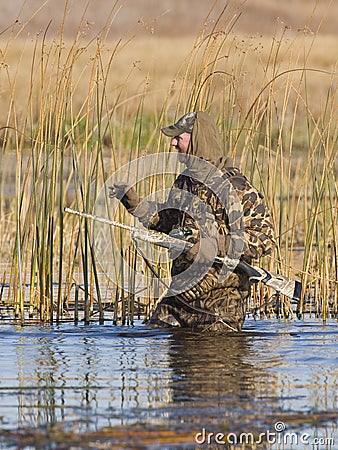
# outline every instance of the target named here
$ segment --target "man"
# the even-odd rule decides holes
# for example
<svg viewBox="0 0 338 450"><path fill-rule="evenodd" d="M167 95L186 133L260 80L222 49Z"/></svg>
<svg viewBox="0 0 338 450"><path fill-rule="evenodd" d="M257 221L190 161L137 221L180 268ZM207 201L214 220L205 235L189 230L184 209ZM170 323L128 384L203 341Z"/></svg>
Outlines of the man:
<svg viewBox="0 0 338 450"><path fill-rule="evenodd" d="M116 184L110 188L110 196L119 198L128 211L134 215L148 228L169 234L181 233L191 244L191 248L186 252L173 255L171 275L172 281L164 298L159 302L148 323L155 326L177 326L204 331L240 331L245 319L247 302L250 292L250 283L247 274L223 266L215 260L215 256L223 257L227 256L234 260L241 258L249 263L254 259L271 254L275 244L272 221L263 197L248 181L238 168L233 167L232 160L224 158L218 129L212 118L204 111L186 113L173 125L163 128L162 132L171 139L171 145L179 152L179 159L187 168L175 181L165 204L143 201L138 196L135 189L124 184Z"/></svg>

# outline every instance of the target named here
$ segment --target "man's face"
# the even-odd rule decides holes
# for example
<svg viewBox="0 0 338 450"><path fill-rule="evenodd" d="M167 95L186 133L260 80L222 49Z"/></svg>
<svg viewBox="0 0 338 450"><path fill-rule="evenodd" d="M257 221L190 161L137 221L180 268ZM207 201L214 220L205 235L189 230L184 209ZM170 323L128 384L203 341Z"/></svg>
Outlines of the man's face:
<svg viewBox="0 0 338 450"><path fill-rule="evenodd" d="M183 154L187 154L190 143L191 138L191 134L186 132L183 133L171 139L170 145L174 147L179 153Z"/></svg>

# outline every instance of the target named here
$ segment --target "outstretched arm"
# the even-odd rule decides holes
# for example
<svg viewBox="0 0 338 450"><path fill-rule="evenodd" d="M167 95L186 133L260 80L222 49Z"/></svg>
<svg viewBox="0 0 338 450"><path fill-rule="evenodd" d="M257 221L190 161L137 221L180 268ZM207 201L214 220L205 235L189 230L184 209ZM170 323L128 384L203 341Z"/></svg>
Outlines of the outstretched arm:
<svg viewBox="0 0 338 450"><path fill-rule="evenodd" d="M175 208L170 208L162 203L143 200L139 197L134 187L124 182L119 182L109 187L109 198L116 198L121 201L121 202L128 212L135 216L145 226L150 229L156 230L161 232L168 233L172 230L173 226L176 225L179 219L179 213Z"/></svg>

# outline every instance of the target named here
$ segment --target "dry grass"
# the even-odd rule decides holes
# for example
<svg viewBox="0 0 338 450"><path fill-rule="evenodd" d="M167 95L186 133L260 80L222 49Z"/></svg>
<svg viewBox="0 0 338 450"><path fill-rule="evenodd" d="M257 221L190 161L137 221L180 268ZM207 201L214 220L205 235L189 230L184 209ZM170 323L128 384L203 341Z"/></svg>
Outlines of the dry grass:
<svg viewBox="0 0 338 450"><path fill-rule="evenodd" d="M229 85L230 77L234 77L241 90L237 99L241 108L245 109L249 107L262 84L276 71L280 73L291 68L300 68L315 69L307 73L307 87L311 95L307 100L312 111L318 115L322 109L326 93L331 83L330 74L335 70L336 58L336 38L331 36L316 37L301 35L289 38L286 34L281 43L274 41L274 47L280 46L275 60L271 58L271 38L254 37L246 38L236 35L230 35L219 56L218 68L231 76L227 78L220 75L215 77L215 89L224 90L224 83ZM188 63L195 40L188 38L181 39L169 38L139 38L115 47L116 43L112 42L105 43L100 49L100 57L103 68L108 66L113 50L115 53L113 66L107 75L107 101L110 106L114 105L122 87L124 92L117 103L132 102L137 103L146 88L147 94L144 104L145 110L150 113L161 108L164 99L170 94L175 102L175 93L180 87L182 76L178 71ZM3 107L0 112L0 123L6 123L10 103L14 99L19 119L23 120L30 93L28 86L36 53L41 51L41 38L34 42L23 42L19 40L12 43L3 55L1 77L1 99ZM72 71L72 101L73 113L77 114L81 110L92 75L92 62L97 51L96 43L94 42L84 47L80 47ZM33 78L34 84L33 96L38 97L41 87L39 73L41 66L39 61L35 61ZM63 57L65 59L73 44L64 42ZM285 76L276 82L282 91L288 77ZM45 68L45 76L53 77L54 66ZM15 80L15 91L11 93L8 78ZM46 42L44 51L48 52L56 43ZM197 55L196 64L202 59L202 55ZM292 78L296 79L300 74L295 73Z"/></svg>
<svg viewBox="0 0 338 450"><path fill-rule="evenodd" d="M148 36L174 38L172 37L196 36L205 22L209 31L217 19L225 5L227 5L227 14L233 20L240 17L236 24L235 33L243 35L259 35L272 36L280 31L283 26L287 26L295 33L299 30L308 29L316 33L320 30L324 34L337 35L337 21L338 13L333 0L295 0L291 1L267 0L230 0L226 2L222 1L178 0L144 0L120 0L108 3L104 0L97 0L81 6L74 0L67 0L66 4L67 10L66 21L64 15L63 3L56 8L54 2L50 0L13 0L9 2L2 0L1 5L0 30L4 30L18 20L14 28L16 32L23 28L22 34L34 36L38 33L43 33L50 21L50 35L54 35L60 31L62 25L65 37L72 40L80 28L81 37L87 41L100 32L105 25L110 8L116 4L109 31L109 36L116 39L126 35Z"/></svg>

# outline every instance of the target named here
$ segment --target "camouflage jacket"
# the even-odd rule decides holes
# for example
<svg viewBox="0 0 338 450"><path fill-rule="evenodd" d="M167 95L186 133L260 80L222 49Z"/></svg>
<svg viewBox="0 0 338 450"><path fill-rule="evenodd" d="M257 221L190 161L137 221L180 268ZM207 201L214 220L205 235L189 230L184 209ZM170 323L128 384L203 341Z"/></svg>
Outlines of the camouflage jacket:
<svg viewBox="0 0 338 450"><path fill-rule="evenodd" d="M190 153L187 157L186 164L187 169L176 179L171 189L167 200L164 204L147 202L147 207L142 209L142 214L138 216L140 221L149 228L169 234L175 229L182 229L191 233L187 239L192 243L196 243L203 234L217 236L217 255L223 257L235 249L237 257L244 258L247 262L271 254L275 244L273 223L262 194L253 187L242 173L222 156L222 150L218 131L214 123L206 113L198 112L192 135ZM211 289L226 286L226 282L219 283L219 265L212 263L205 274L196 277L196 285L201 295ZM191 264L183 253L173 259L172 268L172 276L187 272L186 276L193 279L196 274L187 271Z"/></svg>
<svg viewBox="0 0 338 450"><path fill-rule="evenodd" d="M215 192L204 184L183 173L175 181L169 195L167 202L163 204L149 203L149 208L147 214L139 219L149 228L169 234L173 229L198 230L199 226L203 226L208 219L216 223L219 235L219 243L218 256L225 256L228 250L225 238L230 235L234 218L229 217L229 211ZM232 208L232 217L238 210L238 215L242 221L244 242L242 256L247 262L271 254L275 244L274 237L274 230L271 216L267 208L263 195L253 187L239 169L234 167L228 167L222 170L224 176L232 185L238 197L240 204ZM173 261L173 274L185 269L184 254L177 259ZM187 239L194 244L199 238L199 234L194 232ZM187 192L193 195L194 197L184 195L182 192ZM196 196L197 207L192 204ZM192 209L195 214L188 214ZM201 205L205 205L204 211Z"/></svg>

